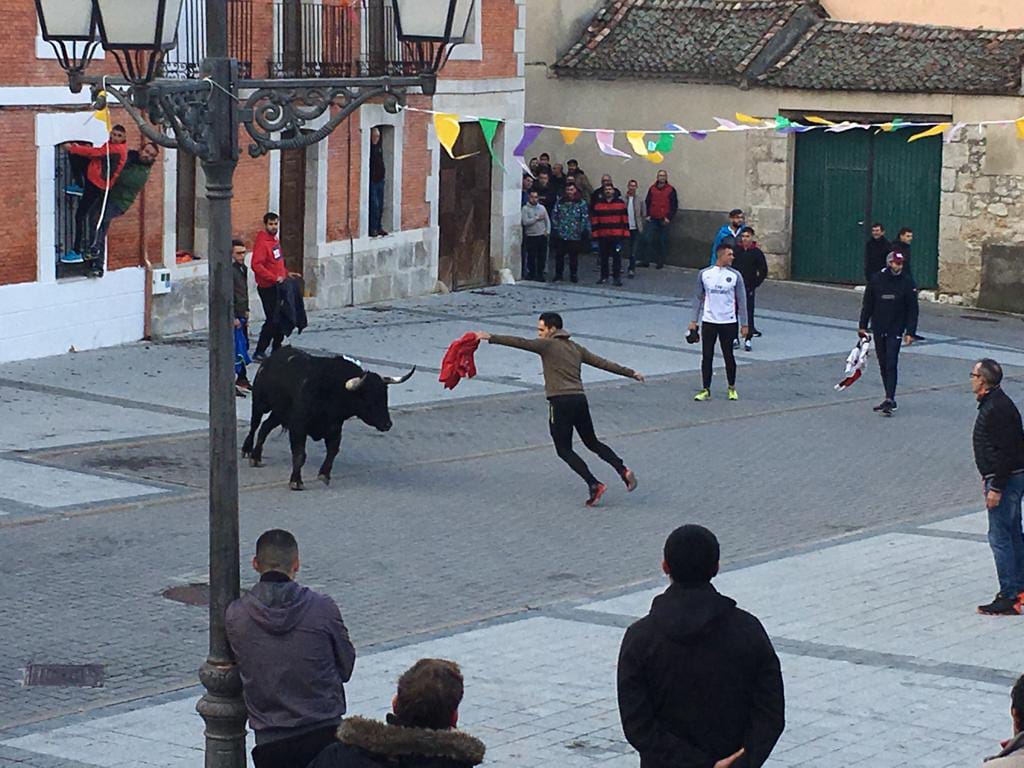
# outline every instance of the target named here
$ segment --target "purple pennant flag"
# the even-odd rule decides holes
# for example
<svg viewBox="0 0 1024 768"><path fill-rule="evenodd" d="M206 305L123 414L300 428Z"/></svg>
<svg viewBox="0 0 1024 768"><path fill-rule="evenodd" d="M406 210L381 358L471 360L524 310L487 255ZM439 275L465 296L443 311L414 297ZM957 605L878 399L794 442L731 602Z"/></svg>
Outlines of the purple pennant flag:
<svg viewBox="0 0 1024 768"><path fill-rule="evenodd" d="M687 134L692 138L699 141L706 139L708 135L706 131L691 131Z"/></svg>
<svg viewBox="0 0 1024 768"><path fill-rule="evenodd" d="M526 151L529 147L537 138L543 130L543 126L531 124L524 125L524 133L522 139L514 150L513 155L520 158L524 157Z"/></svg>

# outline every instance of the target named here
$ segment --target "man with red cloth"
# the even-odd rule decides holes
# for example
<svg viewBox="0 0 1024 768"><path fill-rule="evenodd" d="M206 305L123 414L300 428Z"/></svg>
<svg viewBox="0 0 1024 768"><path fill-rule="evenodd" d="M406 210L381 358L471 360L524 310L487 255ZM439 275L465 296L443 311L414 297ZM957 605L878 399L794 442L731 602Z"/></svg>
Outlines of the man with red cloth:
<svg viewBox="0 0 1024 768"><path fill-rule="evenodd" d="M470 332L465 334L450 345L443 359L439 379L446 389L454 389L462 378L474 378L477 372L473 355L479 346L479 340L474 332Z"/></svg>
<svg viewBox="0 0 1024 768"><path fill-rule="evenodd" d="M301 277L288 271L281 248L278 234L280 226L279 216L273 212L267 212L263 218L264 228L256 237L252 252L251 266L257 286L257 290L265 313L265 319L252 360L259 363L265 359L267 349L272 343L271 352L276 351L283 341L284 335L279 322L280 302L280 286L290 277Z"/></svg>

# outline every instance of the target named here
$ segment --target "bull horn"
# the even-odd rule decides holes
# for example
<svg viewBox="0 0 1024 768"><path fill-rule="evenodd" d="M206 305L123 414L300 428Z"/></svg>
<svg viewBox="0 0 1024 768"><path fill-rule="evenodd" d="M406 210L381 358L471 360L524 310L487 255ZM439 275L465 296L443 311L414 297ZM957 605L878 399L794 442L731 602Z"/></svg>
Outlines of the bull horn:
<svg viewBox="0 0 1024 768"><path fill-rule="evenodd" d="M401 384L409 380L416 371L416 367L414 365L409 372L403 376L399 377L382 377L384 382L389 385Z"/></svg>
<svg viewBox="0 0 1024 768"><path fill-rule="evenodd" d="M352 378L346 381L345 387L347 391L354 392L360 389L366 381L366 374L362 375L364 376Z"/></svg>

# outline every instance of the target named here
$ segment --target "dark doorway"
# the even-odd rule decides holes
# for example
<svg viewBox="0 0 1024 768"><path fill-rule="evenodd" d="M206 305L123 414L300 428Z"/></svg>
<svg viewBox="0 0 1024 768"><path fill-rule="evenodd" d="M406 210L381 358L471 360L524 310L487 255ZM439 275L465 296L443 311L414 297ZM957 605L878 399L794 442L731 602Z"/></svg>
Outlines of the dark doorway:
<svg viewBox="0 0 1024 768"><path fill-rule="evenodd" d="M937 286L942 137L934 136L908 144L909 130L873 133L862 129L836 133L813 131L797 136L792 255L792 278L824 282L863 283L863 250L873 221L882 222L888 239L895 242L900 227L907 226L914 230L912 273L920 288Z"/></svg>
<svg viewBox="0 0 1024 768"><path fill-rule="evenodd" d="M490 247L491 190L492 176L491 160L479 123L462 123L462 130L454 149L455 156L472 155L460 160L454 160L442 151L440 169L439 222L440 231L439 254L439 279L452 290L479 287L491 283Z"/></svg>
<svg viewBox="0 0 1024 768"><path fill-rule="evenodd" d="M303 274L304 251L305 243L306 189L307 158L305 149L281 150L280 185L280 226L279 237L288 272Z"/></svg>

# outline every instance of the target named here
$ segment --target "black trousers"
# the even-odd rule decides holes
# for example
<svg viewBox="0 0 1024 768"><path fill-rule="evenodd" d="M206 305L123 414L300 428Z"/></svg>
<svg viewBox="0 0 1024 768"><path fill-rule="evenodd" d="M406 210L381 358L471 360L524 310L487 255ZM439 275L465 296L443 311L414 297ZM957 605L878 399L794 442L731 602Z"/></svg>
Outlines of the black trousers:
<svg viewBox="0 0 1024 768"><path fill-rule="evenodd" d="M526 255L526 268L523 279L543 281L546 267L546 256L548 245L546 235L525 237Z"/></svg>
<svg viewBox="0 0 1024 768"><path fill-rule="evenodd" d="M563 278L565 261L566 256L568 256L569 268L571 278L577 278L578 272L578 259L581 246L581 241L577 240L558 240L555 261L555 276L558 280Z"/></svg>
<svg viewBox="0 0 1024 768"><path fill-rule="evenodd" d="M748 340L752 338L755 330L754 318L755 304L755 297L756 289L747 288L746 291L747 313L747 323L748 331L745 338Z"/></svg>
<svg viewBox="0 0 1024 768"><path fill-rule="evenodd" d="M322 750L336 742L337 726L332 725L294 737L256 746L252 752L253 761L255 768L304 768L317 757Z"/></svg>
<svg viewBox="0 0 1024 768"><path fill-rule="evenodd" d="M736 379L736 363L733 346L733 342L738 338L738 323L732 323L720 324L705 322L701 325L702 347L702 367L703 389L710 389L713 373L713 364L716 340L718 341L725 361L728 385L734 388Z"/></svg>
<svg viewBox="0 0 1024 768"><path fill-rule="evenodd" d="M902 341L902 333L879 333L875 332L874 337L875 347L886 398L894 401L898 378L898 362Z"/></svg>
<svg viewBox="0 0 1024 768"><path fill-rule="evenodd" d="M621 241L615 238L598 238L598 246L600 261L600 274L602 279L607 279L609 276L609 260L611 260L612 266L612 275L615 280L619 280L621 276L622 257L621 252Z"/></svg>
<svg viewBox="0 0 1024 768"><path fill-rule="evenodd" d="M284 337L278 320L279 308L279 286L275 285L268 288L257 287L257 289L266 317L258 339L255 354L260 355L265 353L268 347L272 345L272 352L281 346Z"/></svg>
<svg viewBox="0 0 1024 768"><path fill-rule="evenodd" d="M587 448L613 467L621 475L625 470L625 466L621 458L609 447L597 438L592 421L586 396L579 394L554 396L549 398L549 429L558 456L564 461L591 487L598 483L585 462L573 449L572 444L574 429Z"/></svg>

